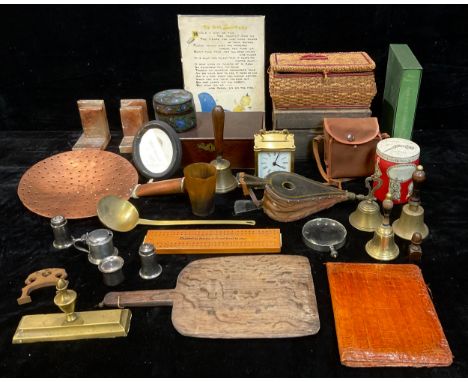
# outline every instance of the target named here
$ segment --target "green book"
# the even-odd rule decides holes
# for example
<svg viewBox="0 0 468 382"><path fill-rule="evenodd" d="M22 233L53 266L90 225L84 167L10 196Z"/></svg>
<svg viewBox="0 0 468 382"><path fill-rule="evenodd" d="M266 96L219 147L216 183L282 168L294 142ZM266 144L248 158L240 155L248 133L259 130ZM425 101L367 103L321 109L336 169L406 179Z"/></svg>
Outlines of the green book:
<svg viewBox="0 0 468 382"><path fill-rule="evenodd" d="M382 131L389 133L393 137L411 139L422 73L422 67L410 49L407 44L390 44L383 101L382 118Z"/></svg>

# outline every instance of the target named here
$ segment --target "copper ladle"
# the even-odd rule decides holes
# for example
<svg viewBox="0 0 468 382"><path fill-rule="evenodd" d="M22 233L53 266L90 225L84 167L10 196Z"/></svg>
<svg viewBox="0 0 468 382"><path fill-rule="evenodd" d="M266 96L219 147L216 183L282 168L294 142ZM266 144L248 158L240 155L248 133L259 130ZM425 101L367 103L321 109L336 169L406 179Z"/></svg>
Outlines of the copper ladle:
<svg viewBox="0 0 468 382"><path fill-rule="evenodd" d="M112 195L100 199L97 206L97 213L100 220L103 224L114 231L127 232L133 229L139 224L158 226L179 225L212 225L216 224L239 225L254 225L257 223L253 220L157 220L139 219L139 213L135 206L126 200Z"/></svg>

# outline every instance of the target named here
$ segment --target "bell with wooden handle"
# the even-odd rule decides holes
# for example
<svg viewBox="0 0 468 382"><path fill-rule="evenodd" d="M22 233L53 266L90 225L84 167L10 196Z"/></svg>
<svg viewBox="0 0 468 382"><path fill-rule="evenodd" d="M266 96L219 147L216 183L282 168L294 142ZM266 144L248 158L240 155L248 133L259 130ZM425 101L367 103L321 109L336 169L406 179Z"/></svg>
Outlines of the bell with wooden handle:
<svg viewBox="0 0 468 382"><path fill-rule="evenodd" d="M377 228L374 233L374 237L366 243L365 248L368 254L375 259L385 261L389 261L395 259L399 253L399 249L394 240L394 235L392 227L390 223L390 214L393 207L393 203L391 199L391 194L387 193L385 199L382 204L384 213L382 223Z"/></svg>
<svg viewBox="0 0 468 382"><path fill-rule="evenodd" d="M369 192L365 199L361 201L355 211L349 215L349 223L355 228L361 231L374 232L381 223L383 218L381 214L379 205L375 202L374 193L382 184L382 178L371 176L366 178L365 182ZM375 180L375 186L373 189L370 182Z"/></svg>
<svg viewBox="0 0 468 382"><path fill-rule="evenodd" d="M424 240L428 236L429 230L427 226L424 222L424 210L421 205L420 190L422 184L426 178L423 166L418 165L412 176L413 184L413 190L411 195L407 204L403 206L400 218L393 223L393 229L396 235L407 240L411 240L413 233L419 232Z"/></svg>
<svg viewBox="0 0 468 382"><path fill-rule="evenodd" d="M217 155L216 159L210 162L211 165L215 166L217 171L216 176L216 194L222 194L234 190L237 186L237 180L233 175L230 168L230 162L222 157L223 153L223 139L225 115L224 110L222 106L216 105L212 111L212 119L214 131L215 147Z"/></svg>

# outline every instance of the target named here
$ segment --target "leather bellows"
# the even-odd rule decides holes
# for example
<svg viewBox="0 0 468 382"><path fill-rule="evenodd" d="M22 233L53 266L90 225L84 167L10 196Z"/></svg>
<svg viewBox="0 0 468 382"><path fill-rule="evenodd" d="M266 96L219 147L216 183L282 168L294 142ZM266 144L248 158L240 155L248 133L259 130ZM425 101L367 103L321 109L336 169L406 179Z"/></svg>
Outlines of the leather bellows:
<svg viewBox="0 0 468 382"><path fill-rule="evenodd" d="M359 177L367 177L374 173L376 145L382 139L389 135L380 133L377 118L373 117L368 118L324 118L324 134L314 138L313 145L314 156L319 170L323 178L330 184L337 185L341 188L341 182ZM319 143L323 140L323 151L324 155L325 169L323 168L319 152Z"/></svg>

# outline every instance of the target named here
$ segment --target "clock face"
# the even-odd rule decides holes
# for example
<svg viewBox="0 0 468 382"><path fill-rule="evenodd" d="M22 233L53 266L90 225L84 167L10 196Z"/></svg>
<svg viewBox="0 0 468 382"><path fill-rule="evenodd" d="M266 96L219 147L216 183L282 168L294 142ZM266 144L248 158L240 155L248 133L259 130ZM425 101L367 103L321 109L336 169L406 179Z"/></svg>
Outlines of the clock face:
<svg viewBox="0 0 468 382"><path fill-rule="evenodd" d="M264 178L269 174L276 171L286 171L290 172L292 163L292 152L259 152L258 155L258 162L257 160L258 169L257 173L259 177Z"/></svg>

